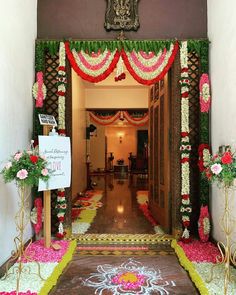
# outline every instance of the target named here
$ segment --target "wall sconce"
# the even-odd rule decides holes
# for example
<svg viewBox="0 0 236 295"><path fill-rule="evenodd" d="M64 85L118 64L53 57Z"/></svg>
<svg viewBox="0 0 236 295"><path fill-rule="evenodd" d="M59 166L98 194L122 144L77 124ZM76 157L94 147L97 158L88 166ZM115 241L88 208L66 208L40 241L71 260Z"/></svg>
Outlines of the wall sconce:
<svg viewBox="0 0 236 295"><path fill-rule="evenodd" d="M121 132L117 133L117 134L119 138L119 142L122 143L124 135L124 132Z"/></svg>
<svg viewBox="0 0 236 295"><path fill-rule="evenodd" d="M119 214L123 214L124 212L124 207L121 203L121 201L117 207L117 211Z"/></svg>

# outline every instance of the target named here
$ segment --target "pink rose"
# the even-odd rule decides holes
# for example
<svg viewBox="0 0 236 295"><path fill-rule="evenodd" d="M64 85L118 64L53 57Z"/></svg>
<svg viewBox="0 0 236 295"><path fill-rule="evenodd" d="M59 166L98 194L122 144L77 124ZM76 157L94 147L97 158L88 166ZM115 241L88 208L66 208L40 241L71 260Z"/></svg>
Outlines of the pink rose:
<svg viewBox="0 0 236 295"><path fill-rule="evenodd" d="M22 180L26 178L27 178L28 174L27 170L23 169L20 169L22 170L18 171L16 176L20 179Z"/></svg>
<svg viewBox="0 0 236 295"><path fill-rule="evenodd" d="M8 162L5 166L5 167L7 170L11 168L12 167L12 163L10 162Z"/></svg>
<svg viewBox="0 0 236 295"><path fill-rule="evenodd" d="M222 168L221 164L216 164L218 163L214 164L211 166L211 170L213 174L217 175L220 174L221 170L222 172Z"/></svg>
<svg viewBox="0 0 236 295"><path fill-rule="evenodd" d="M19 160L22 156L22 154L23 153L19 152L15 154L14 158L16 161L20 161Z"/></svg>
<svg viewBox="0 0 236 295"><path fill-rule="evenodd" d="M43 176L47 176L48 174L48 170L49 169L46 168L42 169L41 173Z"/></svg>

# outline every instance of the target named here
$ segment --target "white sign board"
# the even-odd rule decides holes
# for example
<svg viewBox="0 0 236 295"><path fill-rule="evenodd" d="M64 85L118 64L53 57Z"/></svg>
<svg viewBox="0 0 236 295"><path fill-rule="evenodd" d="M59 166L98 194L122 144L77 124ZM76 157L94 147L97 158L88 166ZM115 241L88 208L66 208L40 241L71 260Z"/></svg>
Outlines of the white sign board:
<svg viewBox="0 0 236 295"><path fill-rule="evenodd" d="M57 123L54 116L45 114L38 114L40 123L42 125L48 125L55 126L56 128L57 124Z"/></svg>
<svg viewBox="0 0 236 295"><path fill-rule="evenodd" d="M63 188L70 187L71 183L71 153L70 138L61 136L39 136L39 151L40 155L45 157L48 162L47 168L51 170L50 178L48 182L45 182L40 179L39 184L38 191L50 190Z"/></svg>

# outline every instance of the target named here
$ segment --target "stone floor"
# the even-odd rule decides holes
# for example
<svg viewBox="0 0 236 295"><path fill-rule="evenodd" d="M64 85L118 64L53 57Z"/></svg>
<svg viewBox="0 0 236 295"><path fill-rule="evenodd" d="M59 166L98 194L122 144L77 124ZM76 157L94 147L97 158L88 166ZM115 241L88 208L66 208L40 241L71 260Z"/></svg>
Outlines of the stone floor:
<svg viewBox="0 0 236 295"><path fill-rule="evenodd" d="M142 254L141 256L137 255L126 256L106 255L95 256L87 255L83 256L78 252L60 279L55 289L51 291L50 295L62 295L66 294L75 295L86 295L97 294L101 295L124 294L145 294L150 295L154 294L165 295L190 295L199 294L193 285L185 271L181 268L175 255L168 253L168 255L162 254L151 256ZM132 273L139 272L147 276L142 289L130 292L126 290L125 291L117 285L111 282L112 278L120 272L125 270L125 273L129 272L132 268ZM133 265L129 269L130 264L130 262Z"/></svg>
<svg viewBox="0 0 236 295"><path fill-rule="evenodd" d="M136 194L137 190L147 190L147 179L140 178L138 175L129 176L126 174L108 174L105 176L93 176L92 181L96 183L95 189L102 189L104 192L104 196L102 200L103 206L98 209L95 219L87 233L93 233L126 234L153 234L154 230L150 223L146 219L140 210L136 198Z"/></svg>

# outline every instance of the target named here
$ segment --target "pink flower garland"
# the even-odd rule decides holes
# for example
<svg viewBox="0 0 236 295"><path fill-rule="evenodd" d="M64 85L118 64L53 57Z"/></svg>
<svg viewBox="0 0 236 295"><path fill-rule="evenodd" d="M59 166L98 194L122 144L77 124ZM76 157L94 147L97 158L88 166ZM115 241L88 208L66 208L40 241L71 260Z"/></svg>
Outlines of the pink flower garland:
<svg viewBox="0 0 236 295"><path fill-rule="evenodd" d="M210 85L209 78L208 74L205 73L201 76L199 85L200 91L200 106L201 112L205 112L208 113L210 108L211 102L210 89Z"/></svg>
<svg viewBox="0 0 236 295"><path fill-rule="evenodd" d="M42 227L42 199L40 198L36 198L34 202L34 206L36 207L37 215L37 223L35 224L33 224L34 229L36 234L38 234L40 231Z"/></svg>

